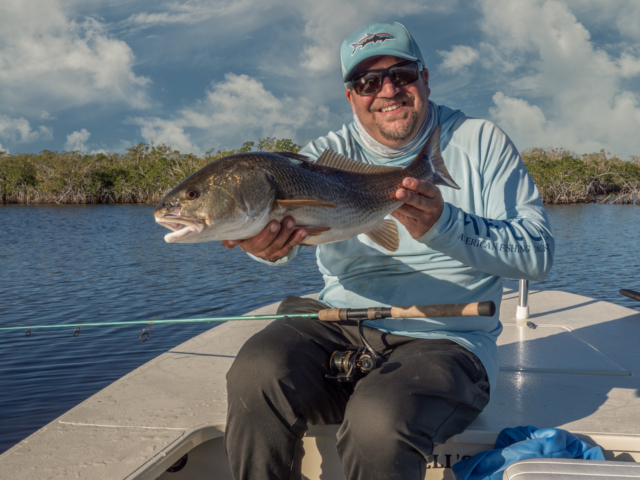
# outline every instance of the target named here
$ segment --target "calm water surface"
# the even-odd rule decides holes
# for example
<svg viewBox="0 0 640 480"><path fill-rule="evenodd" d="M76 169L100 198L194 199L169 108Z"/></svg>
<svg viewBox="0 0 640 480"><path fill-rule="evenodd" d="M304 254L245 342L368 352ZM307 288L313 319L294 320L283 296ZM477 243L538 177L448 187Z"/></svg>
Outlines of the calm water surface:
<svg viewBox="0 0 640 480"><path fill-rule="evenodd" d="M22 331L0 334L0 453L107 385L156 356L206 330L214 324L169 325L155 326L150 341L143 344L138 341L141 326L84 328L77 338L72 337L73 326L78 323L238 315L279 300L289 294L308 294L320 290L323 281L316 268L314 248L305 249L288 267L272 268L256 263L239 251L227 251L217 242L188 245L167 245L162 238L167 230L153 223L151 206L0 206L0 326L48 324L69 324L68 330L35 330L27 339ZM577 293L638 309L640 304L618 294L620 288L640 289L640 261L636 252L640 233L640 206L569 205L548 207L557 245L555 265L548 279L538 285Z"/></svg>

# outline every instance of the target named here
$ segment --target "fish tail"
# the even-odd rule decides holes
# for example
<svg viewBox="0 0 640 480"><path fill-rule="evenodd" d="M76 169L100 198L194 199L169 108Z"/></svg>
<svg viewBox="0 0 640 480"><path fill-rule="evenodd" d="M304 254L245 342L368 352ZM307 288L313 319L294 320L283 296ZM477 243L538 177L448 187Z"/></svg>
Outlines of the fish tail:
<svg viewBox="0 0 640 480"><path fill-rule="evenodd" d="M446 167L441 153L440 146L441 126L437 125L434 129L427 141L410 165L406 169L408 174L412 174L417 178L426 180L436 185L441 185L448 186L455 189L460 189L449 173Z"/></svg>

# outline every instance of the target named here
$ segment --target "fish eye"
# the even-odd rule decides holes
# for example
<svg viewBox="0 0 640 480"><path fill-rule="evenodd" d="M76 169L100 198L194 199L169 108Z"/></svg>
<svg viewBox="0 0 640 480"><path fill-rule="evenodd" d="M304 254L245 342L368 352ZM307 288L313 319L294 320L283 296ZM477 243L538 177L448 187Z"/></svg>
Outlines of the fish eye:
<svg viewBox="0 0 640 480"><path fill-rule="evenodd" d="M186 198L193 200L197 198L198 198L199 195L197 191L193 190L189 190L186 194Z"/></svg>

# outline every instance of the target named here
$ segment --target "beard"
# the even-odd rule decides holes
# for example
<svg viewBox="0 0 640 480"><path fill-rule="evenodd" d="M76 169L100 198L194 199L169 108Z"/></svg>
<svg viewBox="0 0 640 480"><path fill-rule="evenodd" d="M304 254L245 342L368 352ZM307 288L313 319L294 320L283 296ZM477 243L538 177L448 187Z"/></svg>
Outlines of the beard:
<svg viewBox="0 0 640 480"><path fill-rule="evenodd" d="M392 126L377 120L376 125L381 136L387 140L392 141L396 141L409 139L415 128L418 120L418 112L414 111L411 111L407 120L401 126ZM411 93L405 92L405 94L394 98L397 102L404 102L407 106L414 107L414 97ZM370 107L370 111L377 111L380 107L378 102L374 102Z"/></svg>
<svg viewBox="0 0 640 480"><path fill-rule="evenodd" d="M406 122L402 126L393 128L388 126L383 123L377 123L378 129L380 133L386 140L393 141L403 140L408 139L414 131L414 129L418 120L418 112L413 111Z"/></svg>

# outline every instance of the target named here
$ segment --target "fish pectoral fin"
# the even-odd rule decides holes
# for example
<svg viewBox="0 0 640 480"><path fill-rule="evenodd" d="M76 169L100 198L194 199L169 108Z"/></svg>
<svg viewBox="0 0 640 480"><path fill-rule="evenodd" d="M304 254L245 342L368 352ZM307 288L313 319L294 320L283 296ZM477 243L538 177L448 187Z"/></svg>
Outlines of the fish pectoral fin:
<svg viewBox="0 0 640 480"><path fill-rule="evenodd" d="M357 173L364 173L366 174L387 172L395 170L400 170L400 167L393 167L369 164L354 160L335 152L328 147L317 160L315 164L320 166L324 166L348 172Z"/></svg>
<svg viewBox="0 0 640 480"><path fill-rule="evenodd" d="M397 251L399 247L399 240L398 227L395 221L388 219L386 219L375 227L373 230L365 233L373 242L386 249L393 252Z"/></svg>
<svg viewBox="0 0 640 480"><path fill-rule="evenodd" d="M280 199L275 202L281 207L288 211L291 210L304 207L323 207L336 208L336 205L328 202L324 202L316 200L308 199L298 199L284 200Z"/></svg>
<svg viewBox="0 0 640 480"><path fill-rule="evenodd" d="M296 225L296 228L305 228L307 231L307 236L317 236L324 232L331 230L331 227L325 226L314 226Z"/></svg>

